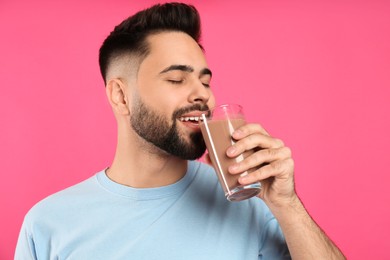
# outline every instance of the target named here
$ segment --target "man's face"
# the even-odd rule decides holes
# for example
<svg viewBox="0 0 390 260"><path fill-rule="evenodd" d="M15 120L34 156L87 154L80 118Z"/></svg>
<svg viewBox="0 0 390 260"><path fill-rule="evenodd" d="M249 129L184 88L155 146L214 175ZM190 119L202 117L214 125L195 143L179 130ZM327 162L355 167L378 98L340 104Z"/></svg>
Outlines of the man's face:
<svg viewBox="0 0 390 260"><path fill-rule="evenodd" d="M143 61L140 66L137 79L136 90L133 95L130 121L135 132L141 137L167 153L189 160L198 158L205 152L205 145L200 130L198 122L202 112L214 106L214 97L209 87L211 76L203 52L195 41L188 35L178 32L164 32L149 37L150 53Z"/></svg>

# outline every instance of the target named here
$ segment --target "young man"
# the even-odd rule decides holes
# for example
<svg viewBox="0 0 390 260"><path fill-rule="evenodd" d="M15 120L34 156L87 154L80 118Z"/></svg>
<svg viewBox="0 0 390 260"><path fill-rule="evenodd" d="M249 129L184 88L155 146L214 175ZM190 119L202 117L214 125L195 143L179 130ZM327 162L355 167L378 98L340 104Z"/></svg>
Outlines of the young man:
<svg viewBox="0 0 390 260"><path fill-rule="evenodd" d="M210 87L211 73L199 42L200 34L200 19L195 7L176 3L154 6L138 13L122 22L105 40L100 50L100 67L105 82L107 96L118 123L118 140L116 154L111 166L85 181L51 196L34 206L27 215L23 224L16 251L15 259L241 259L344 259L343 255L308 215L294 190L293 171L293 162L290 151L282 141L272 137L258 124L246 124L232 135L238 142L227 150L227 156L235 157L247 150L258 148L256 153L230 169L231 174L238 174L256 166L256 171L240 179L242 185L261 181L263 186L259 197L236 203L228 202L211 167L196 161L205 151L205 146L196 120L186 121L187 117L196 117L216 104Z"/></svg>

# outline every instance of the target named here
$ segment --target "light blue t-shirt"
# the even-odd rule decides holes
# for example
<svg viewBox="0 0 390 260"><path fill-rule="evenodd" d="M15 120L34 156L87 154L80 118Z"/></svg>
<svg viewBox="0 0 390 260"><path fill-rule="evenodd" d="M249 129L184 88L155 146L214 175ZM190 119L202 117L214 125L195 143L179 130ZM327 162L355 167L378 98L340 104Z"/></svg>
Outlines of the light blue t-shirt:
<svg viewBox="0 0 390 260"><path fill-rule="evenodd" d="M99 259L165 259L169 260L214 259L244 260L257 259L290 259L284 237L276 220L261 199L253 198L240 202L227 202L213 168L196 161L189 161L187 174L175 184L157 188L133 188L118 184L109 179L103 171L80 183L48 197L37 204L28 212L23 223L16 249L15 260L40 259L74 259L78 260Z"/></svg>

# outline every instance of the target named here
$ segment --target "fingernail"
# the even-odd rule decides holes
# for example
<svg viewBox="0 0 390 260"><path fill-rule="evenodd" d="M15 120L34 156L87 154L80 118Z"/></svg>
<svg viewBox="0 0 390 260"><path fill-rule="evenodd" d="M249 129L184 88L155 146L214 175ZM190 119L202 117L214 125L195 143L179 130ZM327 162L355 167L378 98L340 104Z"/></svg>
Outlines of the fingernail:
<svg viewBox="0 0 390 260"><path fill-rule="evenodd" d="M239 180L239 182L246 182L246 181L248 178L248 174L249 173L245 172L241 174Z"/></svg>
<svg viewBox="0 0 390 260"><path fill-rule="evenodd" d="M239 167L237 166L239 165L234 164L236 165L231 165L229 168L229 172L233 172L237 171Z"/></svg>
<svg viewBox="0 0 390 260"><path fill-rule="evenodd" d="M236 130L233 132L233 136L239 137L244 133L240 130Z"/></svg>
<svg viewBox="0 0 390 260"><path fill-rule="evenodd" d="M240 178L241 176L242 178L248 175L248 172L243 172L245 173L240 174Z"/></svg>
<svg viewBox="0 0 390 260"><path fill-rule="evenodd" d="M236 151L236 148L234 147L230 147L228 150L228 154L230 155L234 155Z"/></svg>

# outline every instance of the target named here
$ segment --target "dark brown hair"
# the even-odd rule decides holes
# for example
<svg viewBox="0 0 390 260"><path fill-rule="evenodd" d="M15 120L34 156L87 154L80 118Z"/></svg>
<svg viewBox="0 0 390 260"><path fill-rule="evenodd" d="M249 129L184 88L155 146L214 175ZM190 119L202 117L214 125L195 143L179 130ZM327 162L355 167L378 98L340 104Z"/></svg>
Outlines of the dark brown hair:
<svg viewBox="0 0 390 260"><path fill-rule="evenodd" d="M149 35L165 31L178 31L183 32L189 35L201 46L199 42L201 34L200 17L198 12L193 6L181 3L168 3L164 4L158 4L139 12L134 15L129 17L114 28L114 29L104 41L99 52L99 63L101 74L106 84L107 70L111 63L114 59L123 55L130 55L137 58L139 63L149 54L149 47L146 39Z"/></svg>

